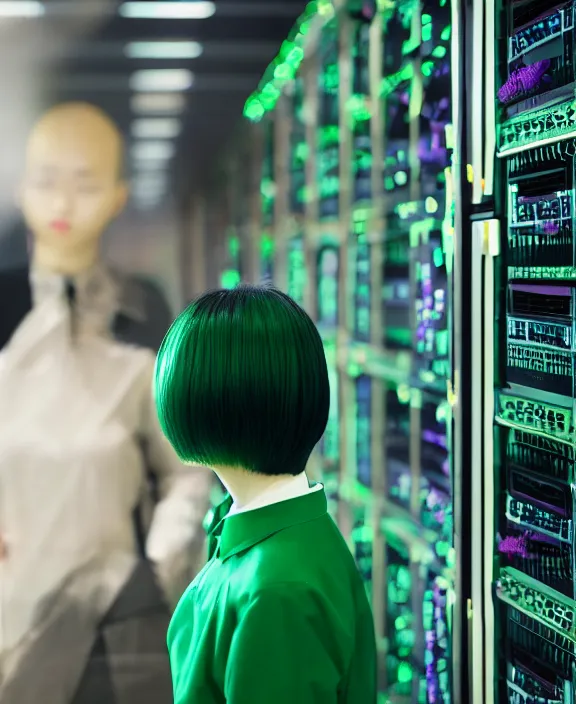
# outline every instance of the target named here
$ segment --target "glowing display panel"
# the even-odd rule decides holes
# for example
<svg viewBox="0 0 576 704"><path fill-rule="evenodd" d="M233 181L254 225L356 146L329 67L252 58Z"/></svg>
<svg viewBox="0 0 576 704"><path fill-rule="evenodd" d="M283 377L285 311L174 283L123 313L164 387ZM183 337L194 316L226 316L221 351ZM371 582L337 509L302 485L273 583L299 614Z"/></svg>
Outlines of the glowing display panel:
<svg viewBox="0 0 576 704"><path fill-rule="evenodd" d="M335 244L328 242L321 244L317 257L317 283L318 287L317 296L317 323L320 329L334 330L338 324L339 317L338 306L339 255L339 247Z"/></svg>
<svg viewBox="0 0 576 704"><path fill-rule="evenodd" d="M276 193L274 155L275 157L274 140L274 123L268 120L264 125L264 156L262 164L261 189L262 217L261 223L264 228L268 228L272 226L274 221L274 210Z"/></svg>
<svg viewBox="0 0 576 704"><path fill-rule="evenodd" d="M434 393L424 396L420 416L419 444L417 460L420 471L418 478L417 505L416 510L419 524L424 528L433 530L437 538L434 548L438 560L445 566L450 566L453 560L452 549L453 519L452 492L448 448L447 424L450 418L444 401L439 403ZM411 510L414 478L411 470L410 407L406 401L400 399L397 392L389 390L386 395L386 432L384 438L387 474L387 493L389 500L407 510Z"/></svg>
<svg viewBox="0 0 576 704"><path fill-rule="evenodd" d="M221 283L222 287L228 289L232 289L240 283L242 275L240 238L233 231L228 234L228 267L222 272Z"/></svg>
<svg viewBox="0 0 576 704"><path fill-rule="evenodd" d="M352 241L349 250L353 259L351 263L355 278L354 297L354 338L359 341L369 342L371 337L371 282L370 265L371 247L369 243L367 230L369 213L364 210L356 210L353 215L353 226Z"/></svg>
<svg viewBox="0 0 576 704"><path fill-rule="evenodd" d="M448 404L444 402L438 403L434 395L424 396L420 417L421 432L420 445L421 484L418 506L421 526L433 530L437 538L434 549L437 558L444 568L453 566L453 514L452 491L448 447L447 425L450 419Z"/></svg>
<svg viewBox="0 0 576 704"><path fill-rule="evenodd" d="M360 483L367 487L371 487L372 483L371 435L372 431L372 379L367 376L361 376L356 381L356 452L357 476Z"/></svg>
<svg viewBox="0 0 576 704"><path fill-rule="evenodd" d="M354 525L351 536L353 541L353 553L361 576L369 595L372 590L373 564L373 532L369 524L369 513L364 507L356 506L353 512Z"/></svg>
<svg viewBox="0 0 576 704"><path fill-rule="evenodd" d="M328 369L330 388L330 408L327 426L319 447L323 468L323 479L331 513L334 517L337 511L339 483L340 433L340 413L339 380L336 364L336 330L338 323L339 247L329 238L324 238L318 251L316 260L317 276L316 306L317 310L317 325L323 337Z"/></svg>
<svg viewBox="0 0 576 704"><path fill-rule="evenodd" d="M412 697L413 691L418 695L424 682L424 663L420 662L420 673L416 674L418 668L416 664L416 631L418 616L415 606L415 599L413 593L413 572L408 552L403 545L388 545L386 549L387 571L387 600L384 629L388 636L388 647L386 661L388 695L398 697L404 697L404 701L420 701Z"/></svg>
<svg viewBox="0 0 576 704"><path fill-rule="evenodd" d="M409 511L410 505L412 486L412 480L410 464L410 407L405 400L401 401L396 390L387 390L385 399L386 411L386 426L384 436L384 451L387 474L387 496L390 501Z"/></svg>
<svg viewBox="0 0 576 704"><path fill-rule="evenodd" d="M576 142L572 139L535 149L530 149L511 157L507 165L508 177L507 181L509 220L507 241L508 245L507 260L510 279L576 279L576 265L574 247L574 190L574 155L576 151Z"/></svg>
<svg viewBox="0 0 576 704"><path fill-rule="evenodd" d="M319 444L320 455L322 462L322 476L330 512L333 517L337 516L340 478L339 473L340 441L340 416L339 379L335 363L336 355L334 342L325 342L325 351L327 360L330 389L330 408L327 426Z"/></svg>
<svg viewBox="0 0 576 704"><path fill-rule="evenodd" d="M412 321L410 271L410 250L409 233L403 229L397 217L391 216L387 220L386 238L384 244L383 286L382 294L384 326L383 343L385 347L395 350L408 350L412 348Z"/></svg>
<svg viewBox="0 0 576 704"><path fill-rule="evenodd" d="M385 629L389 635L386 662L389 695L391 700L419 704L451 704L450 685L450 633L447 582L432 570L423 567L418 570L410 559L407 550L399 543L387 545L386 558L388 566L387 602L385 618Z"/></svg>
<svg viewBox="0 0 576 704"><path fill-rule="evenodd" d="M304 246L304 240L302 235L298 235L290 240L288 244L288 293L299 305L304 306L304 301L306 282L305 253Z"/></svg>
<svg viewBox="0 0 576 704"><path fill-rule="evenodd" d="M261 239L260 248L260 271L261 281L264 283L271 283L274 278L274 243L270 235L264 234Z"/></svg>
<svg viewBox="0 0 576 704"><path fill-rule="evenodd" d="M339 28L337 23L334 19L323 31L320 42L319 105L319 124L317 161L319 198L319 213L321 219L331 219L337 217L339 213L339 194L340 190L339 169L340 158L339 93L339 68L338 63L339 41Z"/></svg>
<svg viewBox="0 0 576 704"><path fill-rule="evenodd" d="M414 224L411 229L411 252L414 259L412 268L414 280L415 306L414 314L416 366L420 374L426 374L429 383L436 383L440 387L444 387L444 380L450 375L449 354L448 304L446 265L440 230L434 229L435 223L431 219Z"/></svg>
<svg viewBox="0 0 576 704"><path fill-rule="evenodd" d="M371 117L368 98L370 91L369 68L370 24L363 22L357 22L353 28L353 58L352 62L353 80L351 103L349 109L353 126L353 198L354 202L370 201L372 197L371 174L372 162Z"/></svg>
<svg viewBox="0 0 576 704"><path fill-rule="evenodd" d="M305 210L306 197L305 180L306 163L309 151L306 139L306 127L304 119L304 83L302 77L298 76L294 81L292 101L292 116L290 137L289 174L290 178L289 185L289 203L290 211L294 214L303 214Z"/></svg>
<svg viewBox="0 0 576 704"><path fill-rule="evenodd" d="M507 355L507 377L509 382L573 398L574 394L574 344L573 340L574 316L574 288L570 286L533 284L514 282L509 285L509 297L507 327L508 334Z"/></svg>

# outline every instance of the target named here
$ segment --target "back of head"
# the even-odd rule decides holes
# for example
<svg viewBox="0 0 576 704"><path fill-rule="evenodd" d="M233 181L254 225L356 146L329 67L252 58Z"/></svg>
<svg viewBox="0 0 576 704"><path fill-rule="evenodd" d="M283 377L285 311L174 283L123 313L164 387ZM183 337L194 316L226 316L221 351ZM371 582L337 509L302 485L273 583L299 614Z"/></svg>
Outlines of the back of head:
<svg viewBox="0 0 576 704"><path fill-rule="evenodd" d="M327 423L329 407L329 383L322 341L311 319L290 297L270 287L240 286L232 290L219 290L202 295L177 318L165 338L157 359L155 381L156 402L160 421L165 434L182 460L214 467L237 467L264 474L298 474L303 471L311 451L322 435Z"/></svg>

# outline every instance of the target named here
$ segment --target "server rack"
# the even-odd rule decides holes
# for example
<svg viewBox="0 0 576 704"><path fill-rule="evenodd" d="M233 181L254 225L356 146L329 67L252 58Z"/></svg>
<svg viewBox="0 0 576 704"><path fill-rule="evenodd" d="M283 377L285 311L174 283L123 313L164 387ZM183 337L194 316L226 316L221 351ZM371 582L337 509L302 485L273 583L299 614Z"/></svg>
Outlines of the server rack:
<svg viewBox="0 0 576 704"><path fill-rule="evenodd" d="M262 253L260 273L292 293L313 315L323 336L330 372L333 400L328 429L309 468L325 484L333 513L356 558L373 605L380 657L379 685L382 702L466 702L465 664L458 559L460 553L462 504L457 453L461 431L456 320L461 287L458 241L461 234L460 131L460 19L456 1L426 0L392 3L321 2L311 3L253 97L247 102L246 115L260 124L265 141L261 189L263 209L254 230L253 249Z"/></svg>
<svg viewBox="0 0 576 704"><path fill-rule="evenodd" d="M494 566L493 585L495 600L492 616L500 639L487 658L494 662L496 691L487 683L488 702L574 702L576 695L576 662L574 564L574 336L574 166L576 148L574 122L574 3L505 2L494 14L501 25L504 43L496 64L498 117L497 148L501 213L497 213L503 245L494 283L494 302L501 312L493 347L499 352L495 375L493 465Z"/></svg>

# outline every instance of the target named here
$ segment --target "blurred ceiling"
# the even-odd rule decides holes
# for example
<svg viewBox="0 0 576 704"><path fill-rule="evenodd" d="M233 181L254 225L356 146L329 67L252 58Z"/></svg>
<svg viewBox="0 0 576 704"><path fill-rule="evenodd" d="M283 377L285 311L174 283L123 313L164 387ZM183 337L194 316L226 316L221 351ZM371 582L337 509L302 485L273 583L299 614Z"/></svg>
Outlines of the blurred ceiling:
<svg viewBox="0 0 576 704"><path fill-rule="evenodd" d="M133 196L132 205L121 225L126 230L126 218L138 232L142 219L166 219L166 211L177 217L179 209L187 207L192 192L208 189L221 176L223 159L231 142L242 138L242 108L308 0L217 0L213 3L196 0L125 2L118 0L0 0L0 88L3 108L0 117L0 270L27 261L26 234L16 203L26 139L35 120L48 107L61 101L84 100L101 106L118 123L125 136ZM200 8L205 10L205 19L193 18Z"/></svg>
<svg viewBox="0 0 576 704"><path fill-rule="evenodd" d="M45 0L42 24L58 27L83 18L99 18L96 26L61 45L57 65L53 66L45 83L44 103L66 100L85 100L100 105L117 121L126 136L136 204L151 208L160 197L165 179L161 172L167 167L171 178L169 189L182 197L209 182L220 157L230 142L242 117L242 107L306 4L306 0L217 0L213 3L198 1L94 2L90 0ZM194 14L205 14L205 18L193 18Z"/></svg>
<svg viewBox="0 0 576 704"><path fill-rule="evenodd" d="M17 214L16 199L23 161L24 145L31 126L45 106L45 88L47 76L51 68L56 66L63 49L97 30L105 14L116 4L115 0L101 0L96 4L88 2L84 12L62 17L60 21L46 22L38 11L41 3L15 2L0 2L0 91L3 109L0 113L0 197L0 269L26 257L25 240Z"/></svg>

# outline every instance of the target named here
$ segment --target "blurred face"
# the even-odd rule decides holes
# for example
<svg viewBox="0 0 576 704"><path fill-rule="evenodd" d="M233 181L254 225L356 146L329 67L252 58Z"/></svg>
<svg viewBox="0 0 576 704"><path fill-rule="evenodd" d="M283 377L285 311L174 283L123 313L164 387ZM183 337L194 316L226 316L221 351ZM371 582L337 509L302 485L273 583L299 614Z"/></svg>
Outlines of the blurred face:
<svg viewBox="0 0 576 704"><path fill-rule="evenodd" d="M34 136L30 143L25 177L21 194L21 205L24 217L36 243L65 252L89 247L93 248L112 219L117 216L125 204L127 190L118 177L119 163L119 146L106 131L95 129L75 129L75 124L48 125Z"/></svg>

